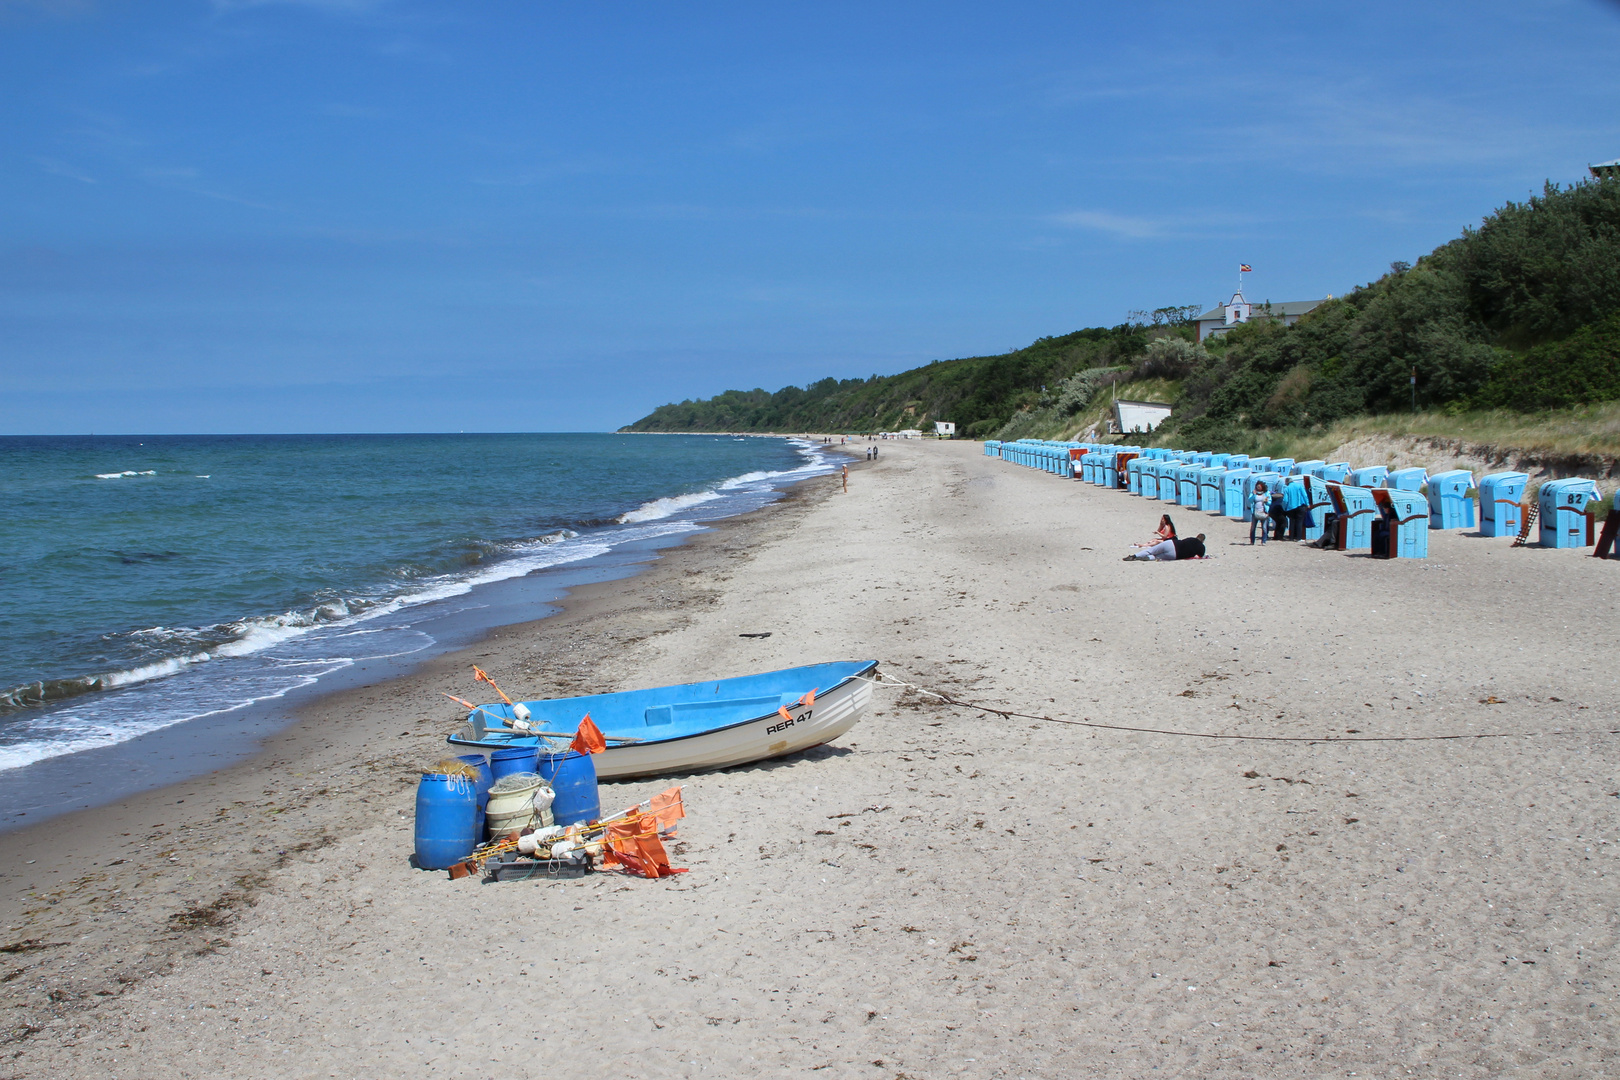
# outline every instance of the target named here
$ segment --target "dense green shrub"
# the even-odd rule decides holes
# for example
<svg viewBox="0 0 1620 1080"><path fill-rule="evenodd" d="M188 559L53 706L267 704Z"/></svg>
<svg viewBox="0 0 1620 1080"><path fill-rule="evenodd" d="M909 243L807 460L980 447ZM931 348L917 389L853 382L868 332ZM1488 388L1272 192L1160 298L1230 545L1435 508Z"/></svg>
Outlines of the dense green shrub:
<svg viewBox="0 0 1620 1080"><path fill-rule="evenodd" d="M1620 311L1596 325L1584 327L1562 341L1541 345L1501 363L1470 404L1477 408L1508 408L1521 410L1563 407L1620 399Z"/></svg>
<svg viewBox="0 0 1620 1080"><path fill-rule="evenodd" d="M1464 280L1469 314L1506 346L1521 348L1562 338L1620 308L1620 179L1592 180L1566 189L1547 183L1541 196L1519 203L1510 202L1485 219L1479 230L1467 230L1462 239L1440 250Z"/></svg>
<svg viewBox="0 0 1620 1080"><path fill-rule="evenodd" d="M1183 379L1209 356L1205 347L1184 337L1167 335L1156 338L1149 343L1142 357L1132 369L1132 379L1146 379L1155 378L1177 380Z"/></svg>
<svg viewBox="0 0 1620 1080"><path fill-rule="evenodd" d="M1092 328L1057 337L1044 337L1025 347L1002 355L939 361L892 376L842 380L826 379L803 388L790 386L773 393L764 390L728 391L710 399L662 406L624 430L647 431L713 430L866 432L930 426L933 420L955 421L959 431L981 437L1000 428L1021 411L1047 409L1060 395L1065 378L1088 369L1121 367L1141 355L1153 335L1186 335L1187 330L1127 324L1111 328Z"/></svg>
<svg viewBox="0 0 1620 1080"><path fill-rule="evenodd" d="M1056 407L1061 416L1070 416L1085 408L1092 400L1098 391L1121 380L1130 369L1123 367L1100 367L1086 369L1068 377L1059 383Z"/></svg>
<svg viewBox="0 0 1620 1080"><path fill-rule="evenodd" d="M1185 307L1138 313L1142 321L1045 338L1003 355L941 361L891 377L824 381L777 391L729 391L709 400L662 406L630 430L866 431L926 425L930 420L952 420L965 435L1047 429L1080 411L1109 383L1154 379L1182 380L1182 394L1161 434L1313 429L1366 412L1483 407L1537 409L1620 397L1620 233L1620 180L1608 179L1546 189L1523 203L1507 203L1474 228L1411 265L1394 262L1388 274L1318 308L1290 328L1259 317L1205 346L1193 344Z"/></svg>

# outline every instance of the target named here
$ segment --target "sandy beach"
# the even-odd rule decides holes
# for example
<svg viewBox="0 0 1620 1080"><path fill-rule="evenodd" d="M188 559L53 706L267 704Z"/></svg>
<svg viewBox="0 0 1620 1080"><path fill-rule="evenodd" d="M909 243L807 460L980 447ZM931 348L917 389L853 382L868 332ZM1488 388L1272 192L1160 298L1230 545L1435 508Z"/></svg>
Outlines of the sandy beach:
<svg viewBox="0 0 1620 1080"><path fill-rule="evenodd" d="M808 482L767 510L722 523L631 578L578 589L555 617L504 629L405 678L324 699L248 764L0 838L0 990L9 1009L0 1041L0 1077L662 1077L810 1075L872 1077L1607 1076L1620 1067L1616 956L1620 737L1614 710L1615 564L1456 532L1432 533L1428 560L1385 562L1287 544L1248 547L1246 525L1182 509L1182 533L1207 532L1211 560L1166 564L1122 563L1164 507L983 457L978 443L883 442L880 461L853 460L847 495L832 477ZM527 698L631 688L831 660L868 658L891 679L857 728L830 746L757 766L684 778L688 815L671 855L691 872L659 882L604 873L569 882L488 884L410 869L414 784L459 716L439 691L473 696L472 662ZM626 806L672 783L603 784L603 809ZM923 690L1027 715L1017 718L945 706Z"/></svg>

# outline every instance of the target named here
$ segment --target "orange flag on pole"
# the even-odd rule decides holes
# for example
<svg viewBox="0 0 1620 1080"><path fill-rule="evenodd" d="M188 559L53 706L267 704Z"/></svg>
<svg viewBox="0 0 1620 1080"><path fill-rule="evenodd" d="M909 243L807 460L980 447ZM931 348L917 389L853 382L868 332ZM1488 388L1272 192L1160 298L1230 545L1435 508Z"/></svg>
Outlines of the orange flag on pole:
<svg viewBox="0 0 1620 1080"><path fill-rule="evenodd" d="M645 861L650 864L652 871L648 877L664 877L686 872L685 868L675 868L670 865L667 854L658 836L656 829L650 826L642 833L637 835L636 842Z"/></svg>
<svg viewBox="0 0 1620 1080"><path fill-rule="evenodd" d="M603 752L606 748L605 737L586 713L582 720L570 745L570 750L586 755Z"/></svg>
<svg viewBox="0 0 1620 1080"><path fill-rule="evenodd" d="M512 700L506 695L489 675L474 664L473 669L475 676L475 681L484 682L491 686L506 704L511 705L513 704Z"/></svg>
<svg viewBox="0 0 1620 1080"><path fill-rule="evenodd" d="M623 866L635 873L645 873L641 863L639 850L633 842L633 837L641 828L639 809L633 809L620 821L608 826L604 836L603 867Z"/></svg>
<svg viewBox="0 0 1620 1080"><path fill-rule="evenodd" d="M672 834L677 820L685 817L681 786L677 786L655 796L649 802L649 815L656 819L660 831Z"/></svg>
<svg viewBox="0 0 1620 1080"><path fill-rule="evenodd" d="M815 699L816 692L813 688L800 698L798 704L803 706L807 709L813 707ZM778 712L783 720L792 723L794 718L789 713L786 706L780 706Z"/></svg>
<svg viewBox="0 0 1620 1080"><path fill-rule="evenodd" d="M623 821L610 825L607 831L603 861L604 867L621 866L631 873L654 879L687 871L669 865L667 853L658 837L656 821L649 816L644 818L638 811L633 811Z"/></svg>

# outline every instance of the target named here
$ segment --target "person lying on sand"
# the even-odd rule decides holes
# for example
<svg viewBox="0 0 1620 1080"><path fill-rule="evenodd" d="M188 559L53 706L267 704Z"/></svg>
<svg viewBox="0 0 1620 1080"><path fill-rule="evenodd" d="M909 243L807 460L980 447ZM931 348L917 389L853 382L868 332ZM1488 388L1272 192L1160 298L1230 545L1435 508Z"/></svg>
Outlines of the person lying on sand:
<svg viewBox="0 0 1620 1080"><path fill-rule="evenodd" d="M1178 559L1205 558L1204 533L1194 538L1182 539L1168 539L1134 554L1125 556L1124 561L1173 561Z"/></svg>

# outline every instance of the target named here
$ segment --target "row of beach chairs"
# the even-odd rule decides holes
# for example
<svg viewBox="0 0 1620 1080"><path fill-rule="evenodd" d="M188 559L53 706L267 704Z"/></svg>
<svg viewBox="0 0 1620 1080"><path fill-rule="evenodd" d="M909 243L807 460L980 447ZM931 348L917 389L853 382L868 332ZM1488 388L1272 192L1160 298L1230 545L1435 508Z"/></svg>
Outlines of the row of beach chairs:
<svg viewBox="0 0 1620 1080"><path fill-rule="evenodd" d="M1428 474L1424 468L1352 467L1348 462L1300 461L1218 453L1025 439L1011 442L986 441L984 454L1067 478L1249 522L1256 483L1265 482L1269 491L1280 492L1291 477L1300 477L1306 489L1311 523L1303 538L1319 541L1332 515L1332 544L1342 551L1367 550L1379 557L1426 558L1429 530L1477 528L1482 536L1513 537L1516 545L1527 543L1531 526L1539 522L1539 545L1566 548L1598 545L1598 554L1607 556L1620 520L1620 489L1601 538L1596 535L1595 510L1602 495L1594 481L1578 477L1543 482L1534 505L1521 501L1531 478L1525 473L1506 471L1475 478L1467 469Z"/></svg>

